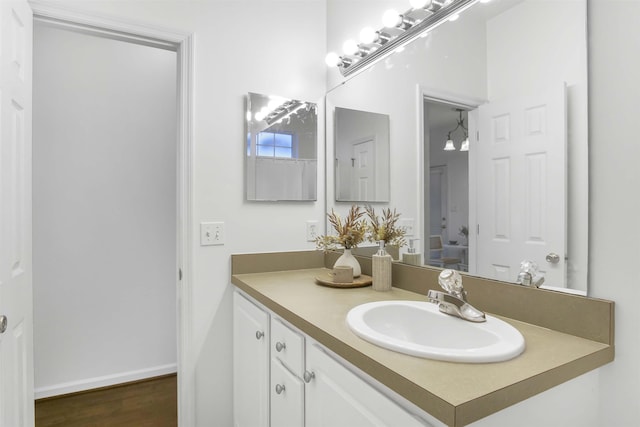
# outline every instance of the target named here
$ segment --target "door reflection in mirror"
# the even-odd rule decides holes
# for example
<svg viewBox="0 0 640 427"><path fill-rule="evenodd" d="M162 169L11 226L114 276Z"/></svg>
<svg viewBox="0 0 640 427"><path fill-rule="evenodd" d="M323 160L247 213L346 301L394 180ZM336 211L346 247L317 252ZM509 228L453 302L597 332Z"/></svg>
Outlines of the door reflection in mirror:
<svg viewBox="0 0 640 427"><path fill-rule="evenodd" d="M389 201L389 115L336 107L335 112L335 153L336 201L381 202Z"/></svg>

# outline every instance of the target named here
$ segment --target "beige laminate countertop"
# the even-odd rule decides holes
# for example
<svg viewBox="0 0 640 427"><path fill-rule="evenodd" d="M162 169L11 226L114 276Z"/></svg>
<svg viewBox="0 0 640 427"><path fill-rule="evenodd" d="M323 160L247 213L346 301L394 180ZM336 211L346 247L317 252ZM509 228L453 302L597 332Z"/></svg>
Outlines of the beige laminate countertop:
<svg viewBox="0 0 640 427"><path fill-rule="evenodd" d="M324 268L307 269L261 273L238 274L232 275L232 283L317 341L444 423L451 426L463 426L613 360L613 347L607 344L575 336L496 315L518 329L525 338L526 348L523 354L509 361L484 364L453 363L426 359L405 355L376 346L356 336L346 324L346 315L351 308L363 303L384 300L426 300L424 295L397 288L387 292L372 291L371 287L347 289L336 289L316 284L315 277L329 272Z"/></svg>

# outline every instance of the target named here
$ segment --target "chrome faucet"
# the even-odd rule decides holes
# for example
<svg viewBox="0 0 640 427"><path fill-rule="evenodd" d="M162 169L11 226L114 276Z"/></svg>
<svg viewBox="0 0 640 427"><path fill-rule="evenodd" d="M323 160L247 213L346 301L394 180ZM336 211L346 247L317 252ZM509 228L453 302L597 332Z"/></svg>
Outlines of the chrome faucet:
<svg viewBox="0 0 640 427"><path fill-rule="evenodd" d="M446 292L431 290L428 291L427 296L428 301L437 304L440 311L446 314L462 318L462 319L474 322L486 322L485 314L468 303L466 299L467 294L462 285L462 278L456 270L446 269L439 274L438 283Z"/></svg>
<svg viewBox="0 0 640 427"><path fill-rule="evenodd" d="M521 262L520 267L520 271L517 277L516 283L525 286L530 287L534 287L538 288L543 284L545 279L543 275L538 274L538 267L536 263L532 261L525 260Z"/></svg>

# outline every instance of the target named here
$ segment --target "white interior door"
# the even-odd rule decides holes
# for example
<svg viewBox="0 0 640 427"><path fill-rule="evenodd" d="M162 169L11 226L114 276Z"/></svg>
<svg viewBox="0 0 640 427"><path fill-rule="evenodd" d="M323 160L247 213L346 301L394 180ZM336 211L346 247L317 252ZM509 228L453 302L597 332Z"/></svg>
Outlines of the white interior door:
<svg viewBox="0 0 640 427"><path fill-rule="evenodd" d="M374 149L375 145L373 139L368 139L353 144L352 169L352 188L357 200L361 201L375 198L375 163Z"/></svg>
<svg viewBox="0 0 640 427"><path fill-rule="evenodd" d="M516 280L521 260L535 261L545 276L546 284L564 286L566 274L565 258L566 250L566 147L567 135L565 86L563 85L547 92L529 97L492 102L479 107L479 140L477 144L477 214L479 226L477 252L478 273L483 276L512 282ZM548 255L555 259L547 262Z"/></svg>
<svg viewBox="0 0 640 427"><path fill-rule="evenodd" d="M31 141L32 11L25 0L15 1L0 1L0 30L1 34L0 57L0 255L0 345L0 427L34 426L33 375L32 270L31 255Z"/></svg>

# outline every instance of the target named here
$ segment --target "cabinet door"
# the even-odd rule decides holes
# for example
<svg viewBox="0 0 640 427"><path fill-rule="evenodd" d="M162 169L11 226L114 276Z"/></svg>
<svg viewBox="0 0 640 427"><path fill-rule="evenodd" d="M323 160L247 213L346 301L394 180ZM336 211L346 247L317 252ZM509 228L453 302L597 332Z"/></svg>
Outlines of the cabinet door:
<svg viewBox="0 0 640 427"><path fill-rule="evenodd" d="M409 427L428 426L427 423L411 415L396 403L391 400L320 349L316 344L308 344L306 351L306 368L308 372L312 372L314 376L306 386L305 391L305 415L306 427L359 427L380 426Z"/></svg>
<svg viewBox="0 0 640 427"><path fill-rule="evenodd" d="M271 385L270 389L271 401L271 427L304 427L304 385L300 379L295 376L276 358L272 358L271 367Z"/></svg>
<svg viewBox="0 0 640 427"><path fill-rule="evenodd" d="M234 296L233 324L234 336L233 348L234 352L234 426L239 427L269 427L269 315L235 291Z"/></svg>

